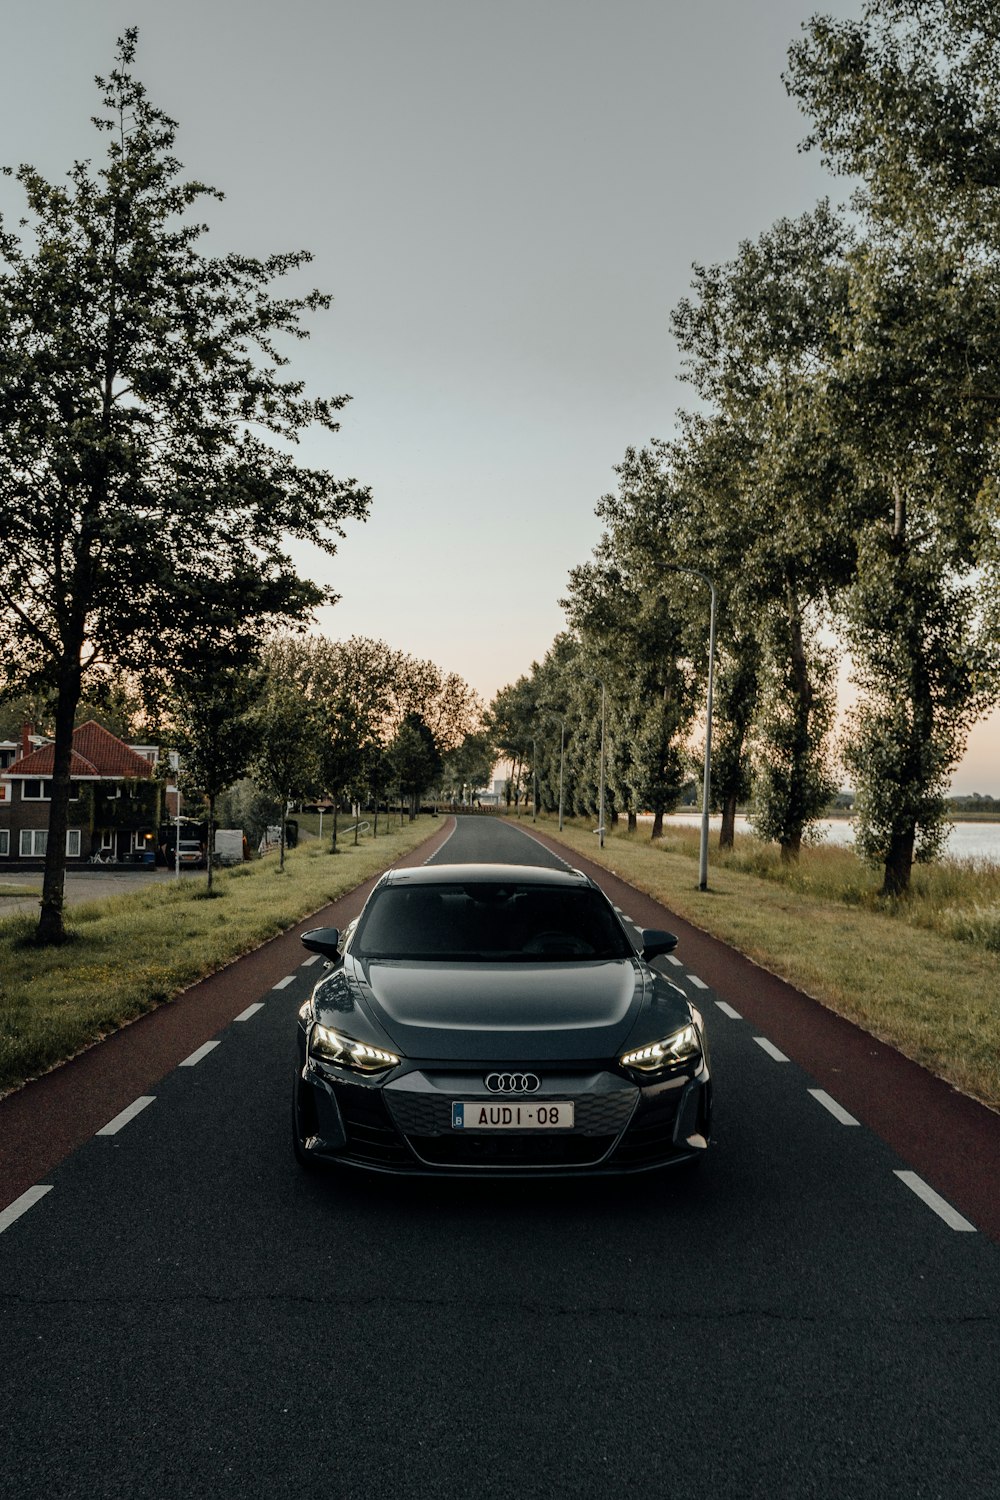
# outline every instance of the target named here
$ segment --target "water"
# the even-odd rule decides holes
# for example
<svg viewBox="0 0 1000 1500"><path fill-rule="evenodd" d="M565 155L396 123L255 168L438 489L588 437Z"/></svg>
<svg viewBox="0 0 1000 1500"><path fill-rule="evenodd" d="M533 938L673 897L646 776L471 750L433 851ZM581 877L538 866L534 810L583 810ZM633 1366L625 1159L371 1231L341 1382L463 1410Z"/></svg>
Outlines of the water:
<svg viewBox="0 0 1000 1500"><path fill-rule="evenodd" d="M959 859L982 859L1000 865L1000 822L963 822L951 825L944 847L944 854ZM851 845L854 840L854 826L850 818L820 820L816 827L822 832L823 840L836 845ZM700 813L687 814L673 814L665 817L664 822L691 827L700 827ZM751 832L748 819L743 816L736 816L736 830L739 834ZM718 816L710 817L710 827L717 831L721 821Z"/></svg>

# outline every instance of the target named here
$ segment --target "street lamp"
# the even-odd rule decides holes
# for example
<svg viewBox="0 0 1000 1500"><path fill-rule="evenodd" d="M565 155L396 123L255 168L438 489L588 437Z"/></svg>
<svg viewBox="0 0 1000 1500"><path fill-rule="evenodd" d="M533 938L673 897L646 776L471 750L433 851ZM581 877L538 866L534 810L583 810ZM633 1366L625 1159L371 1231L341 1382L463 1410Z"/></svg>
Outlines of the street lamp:
<svg viewBox="0 0 1000 1500"><path fill-rule="evenodd" d="M603 678L591 677L590 680L599 684L602 690L601 703L601 741L599 795L599 827L597 831L599 835L599 847L603 850L605 842L605 773L606 687Z"/></svg>
<svg viewBox="0 0 1000 1500"><path fill-rule="evenodd" d="M532 789L533 793L532 810L532 822L537 824L538 792L537 763L537 740L533 735L532 740Z"/></svg>
<svg viewBox="0 0 1000 1500"><path fill-rule="evenodd" d="M668 571L684 572L699 577L710 588L710 621L705 748L703 779L699 874L699 891L708 891L708 862L709 812L711 777L711 745L716 617L716 589L710 577L698 569L685 565L662 563L661 567Z"/></svg>
<svg viewBox="0 0 1000 1500"><path fill-rule="evenodd" d="M547 717L554 722L559 722L561 731L560 753L559 790L558 817L558 831L563 832L564 812L564 799L563 795L564 773L565 729L565 717L550 712Z"/></svg>

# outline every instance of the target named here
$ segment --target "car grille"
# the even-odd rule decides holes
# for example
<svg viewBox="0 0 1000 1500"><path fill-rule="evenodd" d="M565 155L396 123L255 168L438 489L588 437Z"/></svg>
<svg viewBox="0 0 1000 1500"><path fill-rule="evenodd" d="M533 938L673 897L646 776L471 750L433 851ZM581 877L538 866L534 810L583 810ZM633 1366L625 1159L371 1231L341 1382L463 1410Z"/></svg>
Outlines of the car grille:
<svg viewBox="0 0 1000 1500"><path fill-rule="evenodd" d="M567 1168L597 1165L611 1148L616 1136L588 1137L569 1132L518 1134L512 1132L478 1133L455 1131L449 1136L410 1137L410 1142L417 1155L428 1165L448 1167L517 1168Z"/></svg>

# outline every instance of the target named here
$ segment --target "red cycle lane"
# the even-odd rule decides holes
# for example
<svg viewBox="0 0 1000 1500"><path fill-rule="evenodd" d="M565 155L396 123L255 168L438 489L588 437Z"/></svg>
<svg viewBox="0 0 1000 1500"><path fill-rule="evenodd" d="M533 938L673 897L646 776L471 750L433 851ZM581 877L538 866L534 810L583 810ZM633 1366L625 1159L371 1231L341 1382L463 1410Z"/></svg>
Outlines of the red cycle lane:
<svg viewBox="0 0 1000 1500"><path fill-rule="evenodd" d="M669 911L655 900L557 840L532 830L531 837L596 880L616 904L642 927L669 927L679 938L677 956L722 999L814 1078L834 1099L885 1142L932 1187L981 1230L1000 1244L1000 1114L971 1098L729 946Z"/></svg>
<svg viewBox="0 0 1000 1500"><path fill-rule="evenodd" d="M179 997L144 1015L92 1047L0 1101L0 1210L6 1207L137 1098L149 1092L158 1081L255 1001L264 998L277 982L303 962L300 934L317 925L345 926L358 912L377 879L376 875L299 924L184 991ZM401 866L419 865L445 842L455 823L449 817L429 839L395 863Z"/></svg>

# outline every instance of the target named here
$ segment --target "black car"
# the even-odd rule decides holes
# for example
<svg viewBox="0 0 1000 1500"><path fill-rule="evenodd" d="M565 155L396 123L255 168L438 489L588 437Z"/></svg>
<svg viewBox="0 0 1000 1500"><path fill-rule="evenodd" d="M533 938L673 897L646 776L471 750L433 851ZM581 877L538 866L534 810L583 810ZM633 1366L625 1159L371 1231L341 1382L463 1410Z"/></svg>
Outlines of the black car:
<svg viewBox="0 0 1000 1500"><path fill-rule="evenodd" d="M663 931L643 931L641 953L599 886L580 872L504 865L440 865L391 870L379 881L356 922L342 935L329 927L304 934L303 945L333 961L299 1012L293 1107L293 1146L300 1163L335 1162L382 1172L465 1176L629 1173L702 1158L710 1138L711 1080L702 1018L679 988L650 965L677 945L675 937Z"/></svg>

